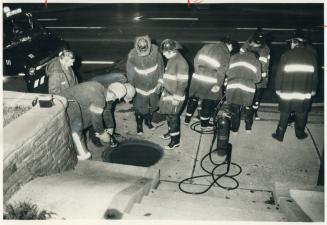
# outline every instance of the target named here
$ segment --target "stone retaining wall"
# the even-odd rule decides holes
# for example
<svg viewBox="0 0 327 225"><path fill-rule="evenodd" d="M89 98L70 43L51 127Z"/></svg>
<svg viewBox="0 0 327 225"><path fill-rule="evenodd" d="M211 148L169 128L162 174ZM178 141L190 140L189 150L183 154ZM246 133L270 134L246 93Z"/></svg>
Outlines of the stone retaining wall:
<svg viewBox="0 0 327 225"><path fill-rule="evenodd" d="M48 175L74 168L77 162L77 158L66 117L64 109L67 105L66 99L58 96L54 100L54 106L50 108L41 108L37 105L24 114L13 121L4 128L3 150L3 181L4 201L6 202L20 187L36 177ZM15 92L4 92L3 96L4 104L11 106L18 105L31 105L32 100L36 98L38 94L23 93Z"/></svg>

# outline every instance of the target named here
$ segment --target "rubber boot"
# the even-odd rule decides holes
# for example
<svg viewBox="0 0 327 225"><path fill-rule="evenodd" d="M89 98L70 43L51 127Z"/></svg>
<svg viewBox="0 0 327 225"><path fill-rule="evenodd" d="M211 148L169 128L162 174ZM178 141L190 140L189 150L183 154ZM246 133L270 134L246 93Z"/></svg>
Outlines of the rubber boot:
<svg viewBox="0 0 327 225"><path fill-rule="evenodd" d="M166 150L173 150L175 148L180 146L180 135L175 135L177 136L171 136L171 140L169 144L166 146L165 147Z"/></svg>
<svg viewBox="0 0 327 225"><path fill-rule="evenodd" d="M142 135L143 133L143 117L141 115L137 114L134 116L136 117L137 129L137 133L138 135Z"/></svg>
<svg viewBox="0 0 327 225"><path fill-rule="evenodd" d="M155 128L152 124L152 119L153 115L150 113L148 114L146 114L145 117L145 125L151 130L155 130Z"/></svg>
<svg viewBox="0 0 327 225"><path fill-rule="evenodd" d="M186 114L184 121L184 122L185 125L189 125L190 121L191 121L192 115L190 115Z"/></svg>
<svg viewBox="0 0 327 225"><path fill-rule="evenodd" d="M275 133L272 134L272 137L277 140L281 142L283 141L285 132L285 129L281 128L283 127L278 126Z"/></svg>
<svg viewBox="0 0 327 225"><path fill-rule="evenodd" d="M306 133L305 132L303 129L299 129L295 128L295 133L297 138L301 140L307 138L308 134Z"/></svg>

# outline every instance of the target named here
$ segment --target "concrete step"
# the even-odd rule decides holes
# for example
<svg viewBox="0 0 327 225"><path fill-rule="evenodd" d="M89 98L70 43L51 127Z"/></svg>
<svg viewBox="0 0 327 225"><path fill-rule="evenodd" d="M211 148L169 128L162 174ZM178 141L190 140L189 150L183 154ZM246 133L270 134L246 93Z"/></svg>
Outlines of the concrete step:
<svg viewBox="0 0 327 225"><path fill-rule="evenodd" d="M273 196L271 191L267 190L263 190L245 189L240 188L233 190L228 191L228 190L213 186L209 191L203 194L200 195L202 196L206 196L218 198L223 198L234 200L239 200L251 203L273 203ZM160 183L157 189L157 190L161 191L165 191L179 193L180 191L178 185L178 183L160 181ZM187 190L196 191L204 190L208 186L198 185L188 184L184 184L183 187L185 187Z"/></svg>
<svg viewBox="0 0 327 225"><path fill-rule="evenodd" d="M156 190L151 190L150 195L143 198L142 203L147 204L155 204L155 202L160 202L161 205L169 204L181 201L196 202L197 204L208 205L213 208L218 208L222 206L229 208L234 208L242 210L246 209L249 210L271 213L279 212L279 208L274 205L265 203L250 202L239 200L225 198L213 197L198 195L194 195L188 194L181 192L171 192Z"/></svg>
<svg viewBox="0 0 327 225"><path fill-rule="evenodd" d="M38 205L39 209L44 209L56 213L56 218L73 219L104 219L108 209L113 209L122 213L129 211L135 202L140 202L143 196L147 194L153 185L153 179L148 177L149 174L146 168L138 168L133 166L119 165L112 165L105 163L91 161L80 162L75 170L62 173L50 176L42 177L36 179L23 186L9 201L9 203L24 201L29 201Z"/></svg>
<svg viewBox="0 0 327 225"><path fill-rule="evenodd" d="M128 176L137 176L144 177L152 179L153 183L152 182L151 188L157 188L159 181L159 170L154 167L146 167L127 165L97 161L86 160L84 161L79 161L73 172L80 175L99 176L103 177L106 176L115 177L119 177L123 175L127 177Z"/></svg>
<svg viewBox="0 0 327 225"><path fill-rule="evenodd" d="M284 197L285 198L290 198L290 191L291 189L298 190L304 190L311 191L324 192L324 188L323 186L311 185L307 185L299 183L289 182L275 182L274 187L273 194L275 202L278 203L280 202L280 198Z"/></svg>
<svg viewBox="0 0 327 225"><path fill-rule="evenodd" d="M279 203L280 210L285 216L287 220L287 221L294 222L312 222L312 221L309 216L306 215L306 214L292 198L285 197L281 197Z"/></svg>
<svg viewBox="0 0 327 225"><path fill-rule="evenodd" d="M130 214L123 218L128 219L145 219L158 220L162 219L167 220L209 220L232 221L285 221L282 214L275 212L260 212L248 210L246 208L242 209L232 208L234 207L216 206L212 206L206 203L201 203L192 201L180 200L181 201L173 200L169 201L151 200L148 199L140 204L135 204Z"/></svg>
<svg viewBox="0 0 327 225"><path fill-rule="evenodd" d="M324 220L324 192L315 191L299 190L290 190L290 195L291 197L297 204L306 215L314 222L323 222Z"/></svg>

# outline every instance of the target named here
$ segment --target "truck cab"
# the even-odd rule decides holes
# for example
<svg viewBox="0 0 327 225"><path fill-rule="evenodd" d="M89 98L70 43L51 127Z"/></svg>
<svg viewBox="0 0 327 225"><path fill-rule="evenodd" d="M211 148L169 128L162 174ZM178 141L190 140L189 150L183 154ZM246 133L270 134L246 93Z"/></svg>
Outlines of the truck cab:
<svg viewBox="0 0 327 225"><path fill-rule="evenodd" d="M60 38L51 33L40 25L36 20L34 20L31 14L27 12L23 12L21 8L11 10L9 7L4 6L3 21L3 89L5 90L40 93L46 93L48 80L45 71L45 67L50 60L57 56L61 49L63 49L67 44Z"/></svg>

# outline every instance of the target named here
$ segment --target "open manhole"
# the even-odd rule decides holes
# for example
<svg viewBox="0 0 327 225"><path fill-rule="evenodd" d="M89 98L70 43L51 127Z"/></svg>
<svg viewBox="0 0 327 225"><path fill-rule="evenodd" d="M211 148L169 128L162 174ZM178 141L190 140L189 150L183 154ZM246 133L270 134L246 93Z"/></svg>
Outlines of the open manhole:
<svg viewBox="0 0 327 225"><path fill-rule="evenodd" d="M162 148L158 145L154 143L148 141L140 140L131 140L125 141L120 143L118 147L107 150L103 152L102 157L104 162L116 163L121 164L139 166L148 167L153 165L158 162L161 158L163 154Z"/></svg>

